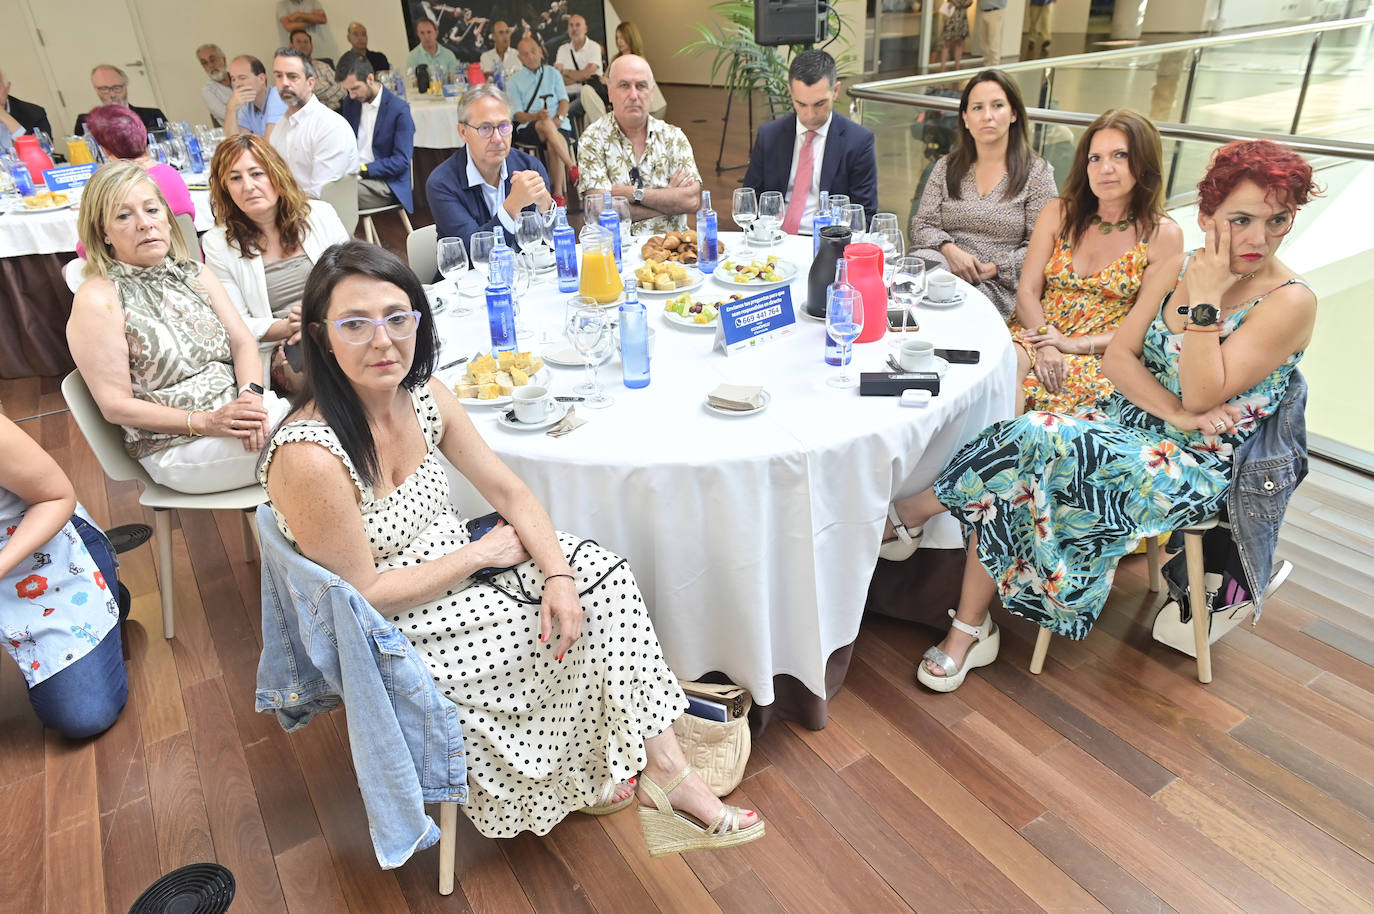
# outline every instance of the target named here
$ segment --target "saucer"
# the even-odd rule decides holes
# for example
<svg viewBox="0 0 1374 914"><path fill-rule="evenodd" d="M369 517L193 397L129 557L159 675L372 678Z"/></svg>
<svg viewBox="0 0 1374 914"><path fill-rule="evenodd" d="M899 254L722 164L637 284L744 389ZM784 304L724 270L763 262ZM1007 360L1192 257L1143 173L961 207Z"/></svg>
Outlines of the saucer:
<svg viewBox="0 0 1374 914"><path fill-rule="evenodd" d="M742 245L746 248L764 248L775 247L780 244L787 235L779 229L775 233L770 239L759 239L753 232L747 232L743 233Z"/></svg>
<svg viewBox="0 0 1374 914"><path fill-rule="evenodd" d="M702 402L707 410L719 415L731 418L754 415L766 410L771 401L771 394L766 390L761 392L762 403L757 409L743 410L732 410L715 406L707 399Z"/></svg>
<svg viewBox="0 0 1374 914"><path fill-rule="evenodd" d="M556 403L545 419L534 423L525 423L515 419L513 410L504 411L497 414L497 423L509 429L519 431L535 431L549 428L564 418L568 413L569 405L564 403Z"/></svg>
<svg viewBox="0 0 1374 914"><path fill-rule="evenodd" d="M938 378L943 378L949 367L949 362L945 359L936 355L934 358L934 365L931 370ZM903 368L902 373L920 373L918 372L908 372Z"/></svg>
<svg viewBox="0 0 1374 914"><path fill-rule="evenodd" d="M931 298L927 295L923 300L921 304L936 308L950 308L955 307L964 303L966 296L964 289L958 289L954 298L947 300L938 300Z"/></svg>
<svg viewBox="0 0 1374 914"><path fill-rule="evenodd" d="M585 362L581 355L571 345L558 350L541 352L541 357L546 364L560 367L579 368L585 368ZM610 360L612 354L608 353L602 358L597 360L594 364L600 365Z"/></svg>

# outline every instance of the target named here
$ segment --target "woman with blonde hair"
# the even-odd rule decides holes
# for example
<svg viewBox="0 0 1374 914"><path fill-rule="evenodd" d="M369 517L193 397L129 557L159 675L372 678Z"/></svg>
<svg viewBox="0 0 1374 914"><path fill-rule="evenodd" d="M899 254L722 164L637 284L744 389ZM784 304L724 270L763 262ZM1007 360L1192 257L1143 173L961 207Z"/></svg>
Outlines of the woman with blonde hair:
<svg viewBox="0 0 1374 914"><path fill-rule="evenodd" d="M126 448L158 483L188 494L221 491L252 484L258 453L276 420L284 416L288 404L261 389L262 367L255 341L211 270L190 259L184 240L171 226L168 204L154 179L137 163L118 161L100 167L85 188L78 216L79 236L87 251L86 279L76 293L67 327L68 345L77 366L106 420L123 426Z"/></svg>

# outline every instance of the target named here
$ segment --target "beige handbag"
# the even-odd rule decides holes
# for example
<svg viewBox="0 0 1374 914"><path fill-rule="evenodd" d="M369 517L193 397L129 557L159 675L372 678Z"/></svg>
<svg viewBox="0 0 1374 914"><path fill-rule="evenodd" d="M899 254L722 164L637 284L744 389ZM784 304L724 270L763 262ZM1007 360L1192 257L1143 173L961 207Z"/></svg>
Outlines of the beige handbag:
<svg viewBox="0 0 1374 914"><path fill-rule="evenodd" d="M684 750L688 762L702 777L717 796L723 797L734 791L741 782L751 749L748 715L753 703L749 691L737 686L680 680L680 687L690 696L720 703L726 706L729 719L725 722L709 720L685 712L674 724L673 730Z"/></svg>

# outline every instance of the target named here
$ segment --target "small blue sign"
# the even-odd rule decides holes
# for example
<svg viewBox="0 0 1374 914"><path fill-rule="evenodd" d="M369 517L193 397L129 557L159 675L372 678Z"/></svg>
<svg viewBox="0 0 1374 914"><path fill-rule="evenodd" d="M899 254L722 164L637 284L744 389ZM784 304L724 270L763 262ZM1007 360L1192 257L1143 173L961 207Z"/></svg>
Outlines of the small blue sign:
<svg viewBox="0 0 1374 914"><path fill-rule="evenodd" d="M59 192L72 190L84 186L93 174L97 167L93 162L85 164L57 167L43 171L44 179L47 190L51 192Z"/></svg>
<svg viewBox="0 0 1374 914"><path fill-rule="evenodd" d="M716 345L724 349L726 354L790 334L796 319L789 286L783 286L740 299L722 304L719 311L719 327Z"/></svg>

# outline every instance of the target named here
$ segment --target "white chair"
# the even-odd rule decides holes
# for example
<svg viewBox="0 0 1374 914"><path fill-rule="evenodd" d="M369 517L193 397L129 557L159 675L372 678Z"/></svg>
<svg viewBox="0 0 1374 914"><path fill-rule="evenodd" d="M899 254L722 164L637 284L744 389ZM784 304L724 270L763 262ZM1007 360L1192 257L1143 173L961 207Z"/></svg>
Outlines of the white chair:
<svg viewBox="0 0 1374 914"><path fill-rule="evenodd" d="M391 205L358 211L358 215L363 221L365 239L374 244L380 244L372 217L381 214L393 211L397 212L408 234L413 231L408 215L403 206L399 202Z"/></svg>
<svg viewBox="0 0 1374 914"><path fill-rule="evenodd" d="M409 266L421 282L427 284L432 282L437 272L437 226L432 224L412 231L407 238L406 246Z"/></svg>
<svg viewBox="0 0 1374 914"><path fill-rule="evenodd" d="M135 480L142 485L139 503L155 511L155 537L157 541L159 588L161 597L164 638L174 638L174 581L170 511L180 509L229 509L251 512L268 499L265 490L256 484L229 491L194 495L178 492L155 483L138 461L129 456L124 446L122 429L105 419L79 372L74 370L62 381L62 391L74 418L106 475L116 481ZM245 553L252 562L257 554L256 528L247 514L243 513L243 530Z"/></svg>
<svg viewBox="0 0 1374 914"><path fill-rule="evenodd" d="M86 263L85 259L77 257L67 263L62 269L64 280L71 292L75 293L83 282L85 278L83 273Z"/></svg>
<svg viewBox="0 0 1374 914"><path fill-rule="evenodd" d="M192 260L198 263L203 262L203 256L199 239L192 216L184 213L175 216L175 223L185 242Z"/></svg>
<svg viewBox="0 0 1374 914"><path fill-rule="evenodd" d="M346 231L351 236L355 233L359 216L357 195L358 191L357 175L346 175L321 187L320 199L329 204L334 208Z"/></svg>

